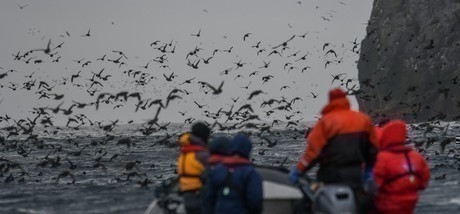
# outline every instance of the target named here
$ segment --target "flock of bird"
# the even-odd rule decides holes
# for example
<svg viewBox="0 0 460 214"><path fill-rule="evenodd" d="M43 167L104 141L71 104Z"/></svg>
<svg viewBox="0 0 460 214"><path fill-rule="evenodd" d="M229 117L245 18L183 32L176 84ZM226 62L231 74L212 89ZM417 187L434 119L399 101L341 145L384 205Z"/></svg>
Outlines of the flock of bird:
<svg viewBox="0 0 460 214"><path fill-rule="evenodd" d="M124 156L129 156L129 151L138 144L140 137L121 136L119 130L127 127L121 123L128 124L134 132L146 137L152 135L155 142L151 145L164 145L168 147L176 147L175 138L178 134L167 121L168 114L163 113L174 105L187 105L187 111L177 111L187 125L199 120L206 122L215 132L230 132L243 130L253 135L258 143L258 156L264 156L269 149L275 147L282 141L303 141L304 130L299 120L303 119L302 104L312 102L319 96L326 96L312 91L303 96L290 97L292 85L287 84L280 87L279 91L286 93L278 97L271 96L267 91L276 85L270 85L275 77L266 70L280 70L282 76L294 72L307 76L315 69L309 63L311 52L297 49L290 45L297 40L309 39L309 32L293 35L272 46L257 38L255 33L247 32L238 39L240 43L223 49L218 47L207 51L200 45L185 52L181 52L180 41L169 40L154 40L148 45L154 54L145 64L135 64L130 61L132 55L122 50L114 49L96 58L83 57L73 60L60 53L66 48L66 40L75 39L91 39L95 32L89 29L85 32L73 33L67 32L58 39L47 38L43 48L32 48L28 50L19 50L11 55L12 62L23 65L58 64L70 65L76 69L72 74L50 80L40 75L38 71L17 70L13 68L0 68L0 91L8 93L27 92L37 100L49 102L45 106L35 106L25 118L11 118L6 111L0 114L0 124L4 135L0 137L0 153L12 152L17 153L12 157L0 157L0 176L6 184L13 181L26 182L26 177L31 177L23 164L18 161L18 157L29 158L33 157L37 162L34 167L39 168L55 169L53 180L58 181L67 178L70 183L75 183L78 176L73 172L83 164L76 161L83 155L91 156L90 169L105 171L107 163L117 160L122 153L111 153L107 145L114 144L125 149ZM189 78L175 69L168 59L178 55L184 58L183 63L191 69L198 71L219 58L234 58L241 46L249 48L257 57L261 58L261 62L250 62L242 58L217 71L221 79L211 82L202 80L198 77ZM342 44L343 50L336 50L341 47L332 43L324 43L318 51L323 55L324 69L343 63L345 56L359 54L359 44L355 38L348 44ZM138 125L133 119L122 123L115 114L110 121L96 121L82 111L105 112L122 108L126 114L134 114L140 111L150 111L152 116L144 123ZM132 160L119 165L122 169L124 178L115 178L117 182L133 181L144 187L152 182L139 167L141 160ZM358 85L370 86L369 82L348 78L346 73L331 74L331 86L341 86L351 95L364 96ZM239 96L233 97L226 103L217 103L210 99L206 103L196 99L197 94L212 98L223 95L227 90L240 90ZM106 136L83 142L75 133L89 128L101 131ZM63 88L81 93L86 99L69 101ZM114 92L109 90L112 81L122 79L129 86ZM414 125L414 129L424 128L426 134L441 126L431 123L423 125ZM191 39L203 37L207 29L199 29L195 32L190 32ZM298 157L283 157L272 163L282 166L289 160L293 160ZM68 133L62 143L52 144L46 141L53 138L60 137ZM164 95L148 93L148 88L153 88L168 92ZM241 87L235 87L235 82L240 79L245 79L246 84ZM53 118L65 118L64 125L56 125ZM421 143L431 144L440 138L431 137ZM13 76L23 76L20 81L13 82L9 79ZM202 117L194 117L188 112L201 112ZM284 66L276 67L271 63L276 61ZM452 141L442 142L443 148ZM283 115L282 119L273 117L273 115ZM45 151L46 155L35 157ZM154 69L163 73L153 72ZM284 135L290 138L285 140Z"/></svg>

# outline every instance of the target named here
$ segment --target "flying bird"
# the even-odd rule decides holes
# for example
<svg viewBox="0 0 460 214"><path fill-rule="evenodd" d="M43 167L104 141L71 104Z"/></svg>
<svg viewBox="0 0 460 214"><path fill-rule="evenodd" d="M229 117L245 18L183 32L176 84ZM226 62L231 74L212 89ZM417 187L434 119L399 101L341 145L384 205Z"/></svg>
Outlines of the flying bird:
<svg viewBox="0 0 460 214"><path fill-rule="evenodd" d="M264 93L262 90L256 90L252 92L248 98L248 100L251 100L253 97L261 94Z"/></svg>
<svg viewBox="0 0 460 214"><path fill-rule="evenodd" d="M243 40L244 42L245 40L245 39L251 35L253 34L250 33L246 33L245 35L244 33Z"/></svg>
<svg viewBox="0 0 460 214"><path fill-rule="evenodd" d="M201 28L197 34L191 34L191 36L201 37L200 36L201 30Z"/></svg>
<svg viewBox="0 0 460 214"><path fill-rule="evenodd" d="M294 35L286 41L282 43L281 44L274 47L272 48L275 49L281 46L286 47L289 41L290 41L295 38L295 35Z"/></svg>
<svg viewBox="0 0 460 214"><path fill-rule="evenodd" d="M90 33L91 30L89 29L87 33L83 35L80 36L82 37L90 37L91 36Z"/></svg>
<svg viewBox="0 0 460 214"><path fill-rule="evenodd" d="M218 94L222 93L222 87L224 83L224 81L222 81L222 82L217 89L208 83L206 83L207 88L208 86L212 91L213 89L213 93L214 95L218 95Z"/></svg>

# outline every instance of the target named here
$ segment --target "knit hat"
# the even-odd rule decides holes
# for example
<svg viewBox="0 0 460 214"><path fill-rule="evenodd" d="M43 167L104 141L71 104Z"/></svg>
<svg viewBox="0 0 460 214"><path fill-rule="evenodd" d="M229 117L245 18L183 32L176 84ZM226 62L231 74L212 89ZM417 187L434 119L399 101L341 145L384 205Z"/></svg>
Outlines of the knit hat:
<svg viewBox="0 0 460 214"><path fill-rule="evenodd" d="M199 138L204 141L203 142L207 143L208 141L209 135L210 137L211 130L207 125L201 122L196 122L192 127L192 135L194 135L194 136Z"/></svg>
<svg viewBox="0 0 460 214"><path fill-rule="evenodd" d="M233 139L231 143L230 149L230 153L233 155L236 154L240 156L245 158L249 158L252 147L252 144L250 140L246 134L242 133L238 133Z"/></svg>
<svg viewBox="0 0 460 214"><path fill-rule="evenodd" d="M329 93L329 102L333 101L333 100L346 97L347 94L342 90L339 88L338 88L331 90Z"/></svg>
<svg viewBox="0 0 460 214"><path fill-rule="evenodd" d="M400 120L394 120L390 122L389 121L386 125L385 124L381 130L381 134L380 141L381 148L384 148L393 145L401 144L405 144L405 142L407 134L406 125L404 121Z"/></svg>

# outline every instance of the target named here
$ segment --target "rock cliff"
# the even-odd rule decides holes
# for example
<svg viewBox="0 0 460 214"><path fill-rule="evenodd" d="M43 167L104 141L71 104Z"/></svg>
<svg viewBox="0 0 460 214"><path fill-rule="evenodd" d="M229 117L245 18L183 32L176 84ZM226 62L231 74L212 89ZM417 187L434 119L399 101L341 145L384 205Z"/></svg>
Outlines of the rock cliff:
<svg viewBox="0 0 460 214"><path fill-rule="evenodd" d="M367 37L361 42L360 59L358 63L360 89L355 92L361 110L370 114L375 118L387 117L394 118L402 118L410 122L417 122L435 120L460 120L460 0L375 0L367 29Z"/></svg>

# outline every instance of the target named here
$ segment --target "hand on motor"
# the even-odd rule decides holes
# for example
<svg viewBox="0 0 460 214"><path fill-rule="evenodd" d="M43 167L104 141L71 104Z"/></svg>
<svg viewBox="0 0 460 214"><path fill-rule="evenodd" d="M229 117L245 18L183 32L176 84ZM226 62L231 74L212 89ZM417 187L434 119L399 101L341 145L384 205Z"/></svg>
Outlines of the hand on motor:
<svg viewBox="0 0 460 214"><path fill-rule="evenodd" d="M289 174L289 179L293 184L297 184L299 180L300 175L301 175L297 168L297 166L293 166L290 171Z"/></svg>

